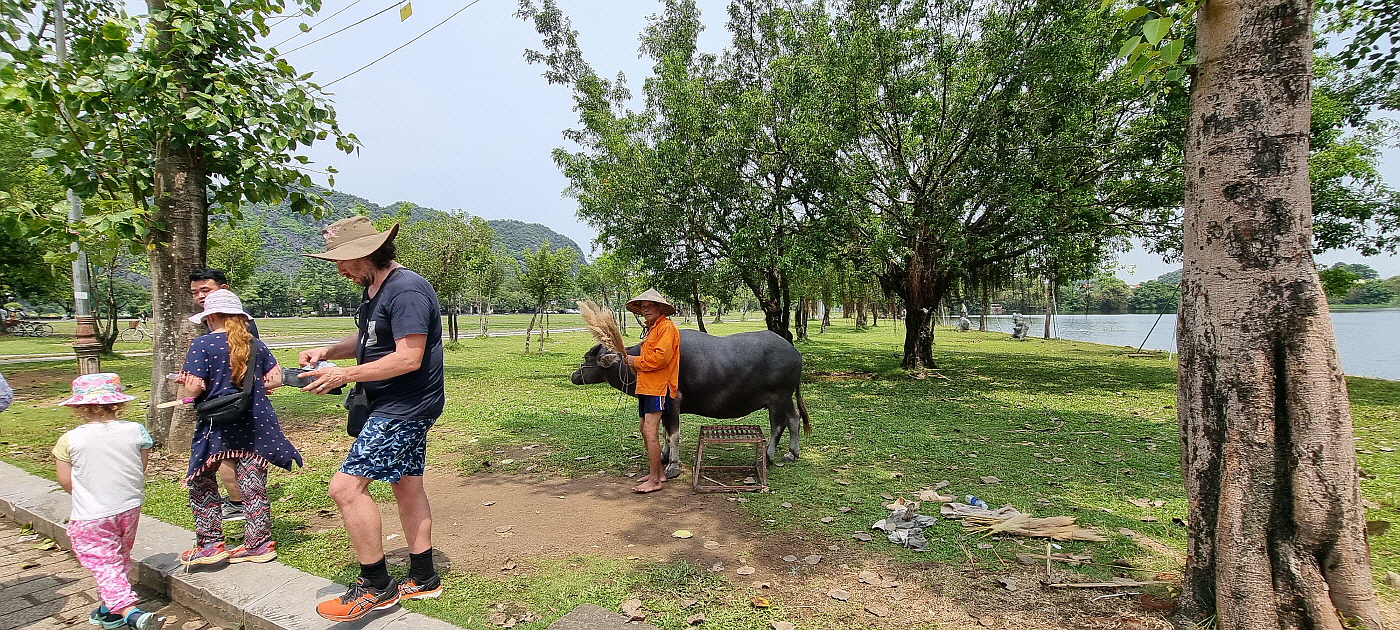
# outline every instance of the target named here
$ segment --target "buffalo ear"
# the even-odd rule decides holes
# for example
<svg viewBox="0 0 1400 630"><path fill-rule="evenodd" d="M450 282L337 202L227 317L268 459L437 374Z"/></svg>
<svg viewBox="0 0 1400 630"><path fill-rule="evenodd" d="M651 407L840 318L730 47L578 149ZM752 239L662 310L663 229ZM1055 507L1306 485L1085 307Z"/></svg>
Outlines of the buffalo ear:
<svg viewBox="0 0 1400 630"><path fill-rule="evenodd" d="M612 367L620 358L620 356L614 353L607 353L599 356L598 362L601 367L608 368Z"/></svg>

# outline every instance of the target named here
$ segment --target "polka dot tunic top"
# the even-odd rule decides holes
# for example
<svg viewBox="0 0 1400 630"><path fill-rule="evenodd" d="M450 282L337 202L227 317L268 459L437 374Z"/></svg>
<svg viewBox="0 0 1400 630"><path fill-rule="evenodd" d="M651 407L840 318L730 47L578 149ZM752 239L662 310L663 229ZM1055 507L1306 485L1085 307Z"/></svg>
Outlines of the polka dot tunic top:
<svg viewBox="0 0 1400 630"><path fill-rule="evenodd" d="M199 422L195 428L186 482L224 459L252 458L266 467L270 464L289 470L292 464L303 465L302 457L283 434L276 414L263 386L263 375L278 366L276 360L263 342L255 338L249 362L257 374L250 415L246 422L234 422L214 427L209 422ZM203 379L206 384L205 392L196 398L196 403L213 398L241 393L232 381L227 333L211 333L196 338L189 349L183 368L185 372Z"/></svg>

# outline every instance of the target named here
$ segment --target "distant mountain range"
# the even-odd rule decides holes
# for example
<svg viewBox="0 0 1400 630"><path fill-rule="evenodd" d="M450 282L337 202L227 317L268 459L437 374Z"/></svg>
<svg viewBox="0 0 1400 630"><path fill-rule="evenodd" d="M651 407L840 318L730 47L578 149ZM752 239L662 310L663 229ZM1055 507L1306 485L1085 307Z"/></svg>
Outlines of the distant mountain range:
<svg viewBox="0 0 1400 630"><path fill-rule="evenodd" d="M263 240L269 255L269 260L265 267L290 274L301 268L303 252L320 251L324 248L321 229L337 220L361 214L360 207L372 218L395 214L403 203L412 205L411 216L413 220L425 220L444 211L419 206L410 202L397 202L387 205L380 205L358 196L337 191L322 191L325 206L330 210L321 220L292 212L286 204L274 206L252 205L243 209L244 225L261 220L263 224ZM524 250L535 251L547 240L554 249L567 249L576 252L580 264L586 263L583 251L576 242L544 225L509 219L491 219L486 222L496 233L496 239L504 251L520 260Z"/></svg>

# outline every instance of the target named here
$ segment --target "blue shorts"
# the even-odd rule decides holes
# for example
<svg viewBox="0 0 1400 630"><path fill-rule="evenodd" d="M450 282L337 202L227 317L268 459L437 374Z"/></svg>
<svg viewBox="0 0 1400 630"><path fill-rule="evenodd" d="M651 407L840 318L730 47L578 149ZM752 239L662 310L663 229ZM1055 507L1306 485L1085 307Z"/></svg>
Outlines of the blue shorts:
<svg viewBox="0 0 1400 630"><path fill-rule="evenodd" d="M671 398L666 396L638 395L639 406L638 407L640 417L652 412L664 411L671 406Z"/></svg>
<svg viewBox="0 0 1400 630"><path fill-rule="evenodd" d="M425 468L426 436L436 419L393 419L371 415L351 446L344 462L339 470L343 473L396 484L401 476L423 476Z"/></svg>

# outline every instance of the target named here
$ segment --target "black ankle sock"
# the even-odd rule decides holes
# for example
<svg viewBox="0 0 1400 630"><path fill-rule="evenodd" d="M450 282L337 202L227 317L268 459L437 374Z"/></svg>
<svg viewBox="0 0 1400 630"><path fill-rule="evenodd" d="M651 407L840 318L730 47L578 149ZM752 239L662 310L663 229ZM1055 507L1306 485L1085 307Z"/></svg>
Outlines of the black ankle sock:
<svg viewBox="0 0 1400 630"><path fill-rule="evenodd" d="M387 568L386 559L382 558L375 563L369 564L361 564L361 577L366 585L376 590L382 590L388 587L391 581Z"/></svg>
<svg viewBox="0 0 1400 630"><path fill-rule="evenodd" d="M242 507L243 505L243 501L239 500L239 501L228 500L230 504L235 506Z"/></svg>
<svg viewBox="0 0 1400 630"><path fill-rule="evenodd" d="M427 550L420 553L409 553L410 565L408 576L417 580L426 580L432 578L436 573L433 563L433 550L431 547Z"/></svg>

